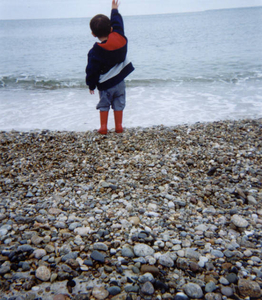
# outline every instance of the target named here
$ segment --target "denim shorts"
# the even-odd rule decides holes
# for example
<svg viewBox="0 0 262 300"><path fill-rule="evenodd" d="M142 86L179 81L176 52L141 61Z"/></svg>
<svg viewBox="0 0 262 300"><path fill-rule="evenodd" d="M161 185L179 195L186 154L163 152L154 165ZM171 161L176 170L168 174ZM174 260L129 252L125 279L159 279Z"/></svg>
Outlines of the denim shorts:
<svg viewBox="0 0 262 300"><path fill-rule="evenodd" d="M110 107L111 106L113 110L117 111L121 111L124 110L126 102L125 84L124 80L118 84L113 87L106 90L100 91L99 92L100 101L99 102L95 108L101 111L109 111Z"/></svg>

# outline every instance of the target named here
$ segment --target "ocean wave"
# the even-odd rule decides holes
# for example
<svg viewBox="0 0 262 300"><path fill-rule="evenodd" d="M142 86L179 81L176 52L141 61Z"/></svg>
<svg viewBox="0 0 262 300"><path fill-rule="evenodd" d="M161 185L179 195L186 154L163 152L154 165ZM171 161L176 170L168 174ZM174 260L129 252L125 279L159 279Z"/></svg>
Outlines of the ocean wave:
<svg viewBox="0 0 262 300"><path fill-rule="evenodd" d="M50 79L45 77L39 76L3 76L0 80L0 86L1 88L5 88L38 89L49 89L47 90L66 88L77 88L86 87L85 82L78 79Z"/></svg>
<svg viewBox="0 0 262 300"><path fill-rule="evenodd" d="M258 81L262 81L262 72L254 71L255 72L250 72L235 74L221 74L210 76L188 76L172 78L127 78L126 83L127 87L131 87L144 86L144 87L168 85L179 85L191 83L192 84L211 84L215 83L230 84L240 84L244 82ZM87 87L83 78L71 78L52 79L42 76L30 76L22 75L16 76L12 75L10 76L3 76L0 80L0 88L17 89L29 89L43 89L47 90L83 88Z"/></svg>

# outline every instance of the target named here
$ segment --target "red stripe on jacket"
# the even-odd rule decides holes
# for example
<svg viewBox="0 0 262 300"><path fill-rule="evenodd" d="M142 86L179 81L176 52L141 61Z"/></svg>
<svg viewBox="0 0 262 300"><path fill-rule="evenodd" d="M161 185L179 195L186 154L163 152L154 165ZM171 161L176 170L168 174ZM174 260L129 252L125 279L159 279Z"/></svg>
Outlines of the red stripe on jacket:
<svg viewBox="0 0 262 300"><path fill-rule="evenodd" d="M111 32L113 33L110 33L106 42L104 43L98 43L98 45L106 50L111 51L119 49L126 45L126 40L123 36L116 32Z"/></svg>

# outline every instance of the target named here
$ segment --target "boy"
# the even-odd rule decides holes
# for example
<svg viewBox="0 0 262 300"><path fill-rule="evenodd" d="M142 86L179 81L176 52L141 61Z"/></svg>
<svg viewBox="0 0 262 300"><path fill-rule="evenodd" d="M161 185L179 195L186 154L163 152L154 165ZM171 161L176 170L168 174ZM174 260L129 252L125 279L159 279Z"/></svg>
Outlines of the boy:
<svg viewBox="0 0 262 300"><path fill-rule="evenodd" d="M86 84L89 86L90 94L94 94L95 87L98 87L100 100L96 107L100 112L100 120L101 126L98 132L101 134L107 134L107 126L108 116L110 105L114 111L115 126L115 130L118 134L123 132L122 122L123 114L123 110L125 106L125 85L124 78L130 74L134 69L133 64L126 59L127 47L127 39L124 34L124 27L122 18L118 11L119 4L118 0L112 0L111 21L106 15L97 15L91 19L90 26L93 36L98 38L101 43L95 43L93 47L88 54L88 64L86 68Z"/></svg>

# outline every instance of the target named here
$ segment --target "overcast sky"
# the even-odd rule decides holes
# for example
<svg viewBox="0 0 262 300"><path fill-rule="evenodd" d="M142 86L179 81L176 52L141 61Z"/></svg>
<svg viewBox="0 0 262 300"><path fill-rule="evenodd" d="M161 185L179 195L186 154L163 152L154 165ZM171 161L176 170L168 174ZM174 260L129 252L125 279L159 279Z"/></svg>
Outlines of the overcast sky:
<svg viewBox="0 0 262 300"><path fill-rule="evenodd" d="M109 14L111 7L111 0L0 0L0 19L20 19L57 18L91 17L97 13ZM262 6L262 0L120 0L121 4L119 9L123 15L133 15L156 14L168 13L187 12L206 10L210 9L233 8L239 7Z"/></svg>

